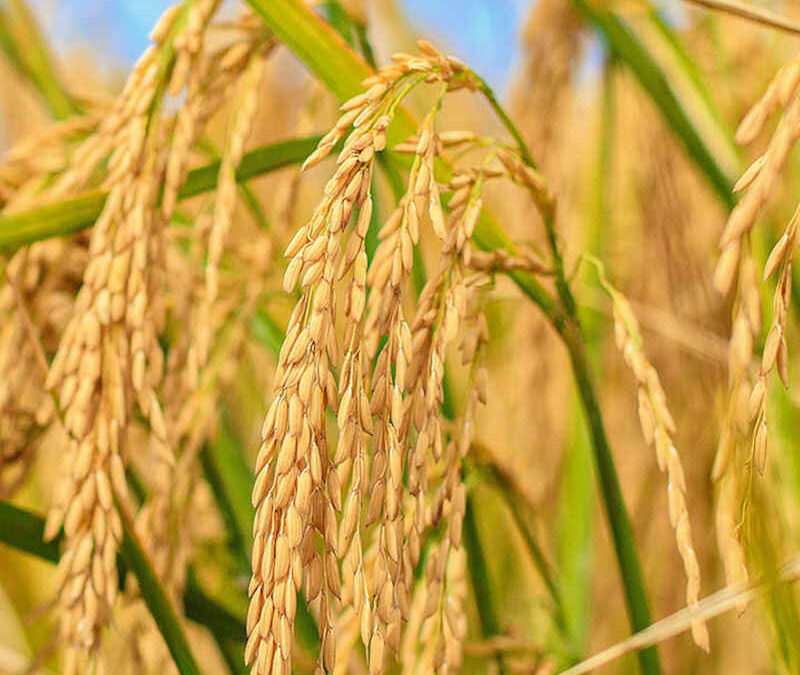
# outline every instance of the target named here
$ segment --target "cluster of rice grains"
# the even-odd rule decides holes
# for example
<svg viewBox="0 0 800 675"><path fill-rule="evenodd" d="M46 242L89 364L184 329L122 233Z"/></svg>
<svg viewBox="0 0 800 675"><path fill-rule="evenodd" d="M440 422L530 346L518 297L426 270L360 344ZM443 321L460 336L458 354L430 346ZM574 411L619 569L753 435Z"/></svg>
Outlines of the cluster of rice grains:
<svg viewBox="0 0 800 675"><path fill-rule="evenodd" d="M800 137L800 61L794 60L780 70L761 99L748 112L737 131L736 140L744 144L752 142L760 133L771 116L780 111L780 117L766 150L747 170L735 186L736 192L744 192L742 199L732 212L721 238L721 254L713 280L719 291L726 294L735 288L732 334L729 355L729 400L726 420L722 432L713 469L713 477L718 483L717 534L729 584L747 581L746 561L742 541L754 469L763 474L766 463L768 437L767 404L767 376L775 369L784 385L788 387L788 354L785 333L792 278L791 269L800 211L795 213L769 255L762 275L758 274L751 243L752 230L774 194L782 171L795 144ZM753 345L762 328L759 276L765 281L777 273L777 282L773 297L772 323L769 329L754 384L751 377Z"/></svg>
<svg viewBox="0 0 800 675"><path fill-rule="evenodd" d="M245 660L256 675L291 674L296 618L307 602L321 635L316 673L344 673L363 650L369 675L383 675L395 656L404 675L457 672L466 635L467 562L461 534L467 503L465 458L473 443L478 405L486 402L488 325L483 311L496 274L520 271L552 275L535 254L477 250L474 238L488 181L503 181L521 186L549 228L554 220L555 200L524 152L470 131L440 131L441 105L454 90L482 90L483 82L459 61L420 41L420 55L400 54L363 83L365 90L342 105L339 119L303 166L310 170L341 148L319 204L287 246L283 289L297 299L280 352L256 461L252 501L255 512ZM137 62L122 93L16 149L0 169L0 200L5 212L99 188L108 193L101 215L88 233L22 248L7 266L0 307L10 317L0 337L0 496L20 486L39 446L48 439L64 457L46 526L46 537L66 536L58 576L65 675L86 671L87 658L103 673L111 664L100 650L104 627L116 626L107 644L119 655L121 672L164 672L171 660L130 575L118 599L117 554L122 535L120 508L133 513L137 533L172 603L179 604L193 552L216 521L207 504L197 455L215 432L220 391L236 370L254 314L274 271L269 233L249 252L233 251L237 225L237 169L254 124L265 60L276 43L250 15L225 26L236 37L222 44L210 38L222 0L187 0L166 12L151 35L154 44ZM760 292L749 238L800 131L800 61L786 66L740 127L739 141L751 141L778 107L783 113L769 147L736 186L747 191L725 230L715 283L724 293L736 287L730 358L730 402L714 468L718 489L717 527L729 583L747 579L740 529L746 494L739 455L749 447L748 464L763 470L767 441L766 378L773 369L787 383L786 317L798 215L790 222L768 259L763 278L777 274L772 323L754 383L752 345L761 330ZM687 580L686 602L696 608L701 575L691 533L683 468L673 441L675 428L658 375L644 353L639 327L628 302L600 272L613 301L617 343L636 381L641 429L668 481L669 514ZM551 30L541 45L531 38L528 76L537 85L519 93L520 106L548 94L551 111L568 110L573 61L581 54L581 24L567 3L541 1L531 22L531 35ZM172 228L181 191L209 123L232 100L215 193L191 213L193 228ZM388 143L407 179L384 222L373 199L373 177ZM406 95L424 84L433 95L414 135L395 143L389 129ZM535 138L535 145L557 173L553 120ZM435 242L436 262L426 276L420 249L422 239ZM698 620L691 627L696 644L708 650L707 626ZM128 472L145 495L128 495ZM545 42L553 48L545 60L533 58ZM227 274L228 253L242 269Z"/></svg>
<svg viewBox="0 0 800 675"><path fill-rule="evenodd" d="M213 409L214 380L205 369L212 336L210 325L219 285L217 272L236 199L235 174L252 121L262 64L274 43L262 29L254 30L246 20L234 25L234 41L208 40L210 23L221 3L216 0L191 0L167 10L151 35L153 43L135 66L121 94L105 114L60 124L44 139L63 148L48 163L34 160L41 142L17 150L4 170L4 183L14 183L7 209L99 187L109 191L102 212L88 238L44 242L18 252L7 270L19 283L6 285L0 300L16 318L3 329L11 333L2 344L15 352L0 355L4 386L0 394L0 433L8 437L0 470L0 485L12 489L29 460L16 448L29 447L50 421L69 438L46 526L46 537L55 537L63 527L66 542L59 567L62 643L65 649L64 673L80 672L84 657L97 657L102 629L110 622L117 593L116 555L123 531L115 502L132 507L126 486L126 466L135 459L150 468L149 494L135 525L172 597L180 596L193 528L181 527L177 538L166 529L183 518L194 498L192 462L212 427L194 422ZM240 102L231 122L209 229L207 277L201 312L190 309L195 290L182 288L167 308L168 288L168 259L175 256L165 235L197 141L209 121L233 92ZM200 324L196 345L176 344L166 364L161 344L168 315L174 320ZM34 374L48 365L33 346L41 339L55 354L45 382L20 377L22 369ZM53 302L78 293L64 308ZM36 314L36 328L30 326L29 305ZM23 426L20 415L32 418ZM226 348L237 349L235 338Z"/></svg>
<svg viewBox="0 0 800 675"><path fill-rule="evenodd" d="M510 151L469 132L436 132L436 116L446 92L478 86L474 76L459 62L420 41L421 56L401 54L363 83L367 90L342 105L342 116L304 166L318 165L343 138L335 172L309 222L298 230L288 247L284 289L302 289L279 357L272 402L263 425L253 498L256 511L245 659L257 674L281 675L290 672L298 591L302 588L321 629L319 671L334 672L336 660L348 657L359 634L366 650L370 674L384 673L389 654L401 651L406 672L453 672L460 663L466 624L461 604L465 594L461 527L466 501L461 460L472 442L475 404L485 400L486 378L482 354L488 333L482 307L490 270L531 268L527 260L473 252L470 239L480 216L484 181L507 176L543 195L541 178ZM387 129L401 100L415 85L426 82L440 93L414 135L393 149L411 155L407 189L379 232L377 249L369 260L365 238L374 214L370 186L377 155L387 146ZM443 420L445 353L457 337L471 385L461 411L454 420ZM437 269L422 288L415 309L411 286L414 249L426 224L441 243ZM471 145L486 150L479 165L456 169L445 183L438 180L435 160L452 147ZM415 569L424 563L422 581L415 583ZM445 213L441 193L451 194ZM405 320L411 306L414 319Z"/></svg>
<svg viewBox="0 0 800 675"><path fill-rule="evenodd" d="M86 259L86 241L81 239L72 242L58 241L35 244L13 259L6 268L7 282L0 292L0 311L6 319L0 332L0 496L7 499L23 484L34 461L38 447L51 444L61 448L63 436L53 421L55 417L55 405L43 386L47 371L47 362L39 342L51 350L55 347L69 317L75 288L79 285Z"/></svg>
<svg viewBox="0 0 800 675"><path fill-rule="evenodd" d="M687 580L686 601L689 608L694 610L698 606L700 587L700 569L692 538L691 527L686 500L686 483L682 463L672 437L676 430L674 421L666 403L666 398L657 372L645 357L639 325L629 301L606 280L602 267L598 263L598 271L601 282L613 301L613 315L616 343L627 365L633 373L637 384L638 414L641 429L647 443L654 448L659 469L667 474L668 484L668 499L670 523L675 531L677 543ZM703 621L695 621L692 625L692 633L695 643L705 650L709 651L709 634Z"/></svg>

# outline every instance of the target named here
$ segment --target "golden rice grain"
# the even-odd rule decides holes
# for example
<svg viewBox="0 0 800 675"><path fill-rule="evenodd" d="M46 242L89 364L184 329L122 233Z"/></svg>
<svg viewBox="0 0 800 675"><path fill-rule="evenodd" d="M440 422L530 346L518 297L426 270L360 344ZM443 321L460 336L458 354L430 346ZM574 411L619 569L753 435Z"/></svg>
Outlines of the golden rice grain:
<svg viewBox="0 0 800 675"><path fill-rule="evenodd" d="M674 530L687 581L686 602L690 609L697 607L700 588L700 568L692 539L691 528L686 500L686 484L682 463L672 438L675 431L675 423L667 407L665 394L662 388L658 374L644 354L639 326L628 300L609 283L598 262L598 273L602 284L612 298L614 323L617 346L635 377L638 389L638 417L646 442L654 448L659 469L667 474L668 483L667 488L670 523ZM695 643L706 651L709 651L709 636L705 623L696 620L692 625L692 633Z"/></svg>

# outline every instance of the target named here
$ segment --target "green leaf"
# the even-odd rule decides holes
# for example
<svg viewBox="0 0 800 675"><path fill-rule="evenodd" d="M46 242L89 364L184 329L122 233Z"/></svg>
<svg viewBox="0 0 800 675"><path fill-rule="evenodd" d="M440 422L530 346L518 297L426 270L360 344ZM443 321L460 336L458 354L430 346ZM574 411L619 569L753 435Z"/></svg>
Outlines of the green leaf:
<svg viewBox="0 0 800 675"><path fill-rule="evenodd" d="M102 211L107 196L106 192L96 191L87 194L0 217L0 248L8 254L20 246L51 237L60 236L81 230L93 224ZM243 182L264 174L301 162L313 151L319 140L318 136L283 141L253 150L245 154L236 172L236 181ZM185 199L213 190L217 184L220 162L216 161L190 171L184 184L179 192L179 199Z"/></svg>
<svg viewBox="0 0 800 675"><path fill-rule="evenodd" d="M539 306L559 333L568 349L591 437L601 490L609 519L632 624L637 629L650 623L642 577L631 529L593 384L577 318L560 306L533 275L515 270L509 276L525 294ZM248 4L264 19L267 25L339 99L346 99L361 91L360 82L373 72L332 29L298 0L247 0ZM515 255L516 248L509 238L484 209L472 237L481 248L489 250L501 248ZM416 127L412 117L400 106L397 115L389 130L390 138L404 138L414 133ZM645 674L654 675L661 673L656 651L651 649L641 653L640 658ZM723 175L721 183L728 184Z"/></svg>
<svg viewBox="0 0 800 675"><path fill-rule="evenodd" d="M330 25L314 13L303 3L296 0L245 0L255 12L260 15L269 28L337 98L343 101L362 92L361 82L375 72L369 66ZM402 105L397 111L394 121L389 130L390 145L413 134L416 129L415 120Z"/></svg>
<svg viewBox="0 0 800 675"><path fill-rule="evenodd" d="M532 529L530 520L534 517L533 511L512 481L496 464L491 461L480 466L481 471L486 473L486 478L494 485L496 493L505 504L531 558L532 563L545 586L552 602L554 620L559 630L563 632L566 628L562 597L562 593L558 586L558 581ZM589 488L586 493L592 493Z"/></svg>
<svg viewBox="0 0 800 675"><path fill-rule="evenodd" d="M44 518L6 502L0 500L0 542L50 563L57 564L60 556L60 537L48 542L44 542ZM190 568L187 577L187 584L183 599L184 612L187 618L206 627L215 635L243 642L245 635L245 626L242 621L220 606L201 589ZM136 573L136 568L132 563L131 558L137 558L141 564L136 564L146 579L146 587L156 593L152 584L153 580L144 569L145 562L138 558L141 548L139 543L132 539L123 545L118 566L121 570L119 578L124 578L125 570L130 569ZM166 601L166 596L161 588L161 598L152 600L155 602Z"/></svg>
<svg viewBox="0 0 800 675"><path fill-rule="evenodd" d="M500 631L499 624L489 583L488 570L481 543L474 511L473 497L467 496L463 525L463 543L469 562L467 566L473 589L477 606L482 635L487 638L499 635ZM496 657L499 672L502 675L505 671L502 655Z"/></svg>
<svg viewBox="0 0 800 675"><path fill-rule="evenodd" d="M291 0L245 0L262 17L266 24L279 39L290 48L321 82L342 101L360 92L360 82L373 73L370 69L335 30L310 10L305 4Z"/></svg>
<svg viewBox="0 0 800 675"><path fill-rule="evenodd" d="M261 342L269 351L276 355L280 352L281 346L285 337L285 334L278 324L262 309L258 309L256 312L251 324L251 332L257 341Z"/></svg>
<svg viewBox="0 0 800 675"><path fill-rule="evenodd" d="M194 657L177 613L160 583L149 559L135 532L132 521L122 507L119 511L123 528L123 537L120 548L121 555L126 564L136 577L141 595L161 633L180 675L200 675L200 670Z"/></svg>
<svg viewBox="0 0 800 675"><path fill-rule="evenodd" d="M250 570L250 547L253 519L254 515L249 496L252 486L252 473L246 464L232 435L226 415L222 412L215 439L204 447L201 457L205 475L226 521L230 538L231 549L236 557L242 570Z"/></svg>
<svg viewBox="0 0 800 675"><path fill-rule="evenodd" d="M645 26L649 28L643 37L646 44L655 43L654 47L658 49L657 39L660 39L664 46L665 72L670 79L675 80L676 93L682 98L691 97L687 102L687 113L698 118L696 125L700 131L708 131L704 135L710 147L720 165L730 177L741 173L740 151L734 140L734 132L727 122L717 105L701 70L678 33L672 28L659 9L649 2Z"/></svg>
<svg viewBox="0 0 800 675"><path fill-rule="evenodd" d="M58 541L44 541L44 520L7 502L0 502L0 542L26 553L39 557L48 562L57 563L60 557Z"/></svg>
<svg viewBox="0 0 800 675"><path fill-rule="evenodd" d="M246 627L243 621L221 606L207 595L199 585L191 567L187 574L187 582L183 600L184 612L187 618L199 624L206 626L215 637L243 642L246 634Z"/></svg>
<svg viewBox="0 0 800 675"><path fill-rule="evenodd" d="M57 74L49 48L31 10L24 0L10 0L0 8L0 48L22 76L29 81L39 93L50 111L58 120L80 112L80 107L69 94Z"/></svg>
<svg viewBox="0 0 800 675"><path fill-rule="evenodd" d="M708 149L702 137L691 121L661 68L635 35L617 15L609 10L597 8L586 0L572 0L573 4L583 17L593 25L604 38L609 48L616 57L627 65L660 111L664 118L720 199L730 210L735 204L731 181Z"/></svg>

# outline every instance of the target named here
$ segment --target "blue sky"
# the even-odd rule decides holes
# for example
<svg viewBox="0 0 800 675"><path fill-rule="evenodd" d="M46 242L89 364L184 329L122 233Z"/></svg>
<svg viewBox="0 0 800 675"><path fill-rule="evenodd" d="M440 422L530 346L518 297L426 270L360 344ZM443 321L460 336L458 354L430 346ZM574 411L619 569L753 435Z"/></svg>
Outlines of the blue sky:
<svg viewBox="0 0 800 675"><path fill-rule="evenodd" d="M457 15L453 11L453 0L401 0L414 27L422 34L435 38L468 62L502 92L513 70L518 52L518 29L531 0L459 0ZM121 66L132 63L147 46L149 30L165 7L172 3L167 0L31 0L38 11L57 51L62 51L82 42L107 55L110 66Z"/></svg>
<svg viewBox="0 0 800 675"><path fill-rule="evenodd" d="M495 87L503 91L513 70L519 51L519 29L531 0L460 0L456 3L451 0L405 0L406 11L414 26L424 35L430 35L444 40L445 44L481 74ZM458 9L457 13L453 11L455 5Z"/></svg>

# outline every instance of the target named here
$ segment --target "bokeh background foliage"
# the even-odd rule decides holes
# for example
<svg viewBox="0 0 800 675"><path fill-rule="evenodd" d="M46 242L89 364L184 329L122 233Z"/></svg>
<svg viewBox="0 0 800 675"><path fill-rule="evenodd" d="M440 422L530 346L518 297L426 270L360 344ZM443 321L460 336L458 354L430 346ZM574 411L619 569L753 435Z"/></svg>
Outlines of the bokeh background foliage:
<svg viewBox="0 0 800 675"><path fill-rule="evenodd" d="M483 97L454 94L441 111L441 126L523 142L558 201L558 240L569 289L523 272L497 278L487 301L489 393L464 467L469 497L463 524L468 583L463 672L557 672L684 606L684 572L669 522L665 482L637 421L637 385L614 344L613 306L583 254L593 254L636 313L648 358L658 372L674 418L704 595L725 585L715 521L714 458L725 416L732 303L712 287L719 237L735 200L731 185L763 147L739 148L733 130L781 66L794 56L796 38L738 18L655 0L464 1L458 8L467 30L461 30L450 2L319 2L310 11L298 0L254 0L225 4L219 20L233 22L244 8L253 12L247 29L278 43L258 86L256 113L244 156L236 167L237 214L221 269L225 299L252 303L220 322L219 361L198 410L196 459L182 468L193 477L190 519L171 523L173 537L191 530L191 548L176 555L184 577L180 597L172 597L137 510L160 479L147 457L129 465L131 506L121 509L123 536L116 566L126 608L109 627L108 654L93 667L141 672L169 668L184 673L242 672L252 527L252 468L277 356L294 299L280 288L281 250L312 211L324 184L320 173L298 174L299 166L336 119L338 103L361 92L360 82L397 50L415 51L415 37L431 38L484 76ZM0 8L2 143L9 150L45 134L52 122L103 117L164 5L8 0ZM63 665L54 603L60 540L42 541L62 444L53 432L27 428L21 446L4 416L0 518L0 671L60 672ZM32 158L10 150L2 177L0 243L6 273L26 246L59 236L67 248L53 255L59 276L41 276L24 289L48 361L59 344L48 314L71 305L85 264L87 230L102 211L109 188L98 181L83 193L42 204L18 196L29 174L48 166L42 189L69 159L56 142L41 143ZM740 613L731 610L709 624L712 651L705 655L686 634L604 666L597 672L798 672L800 623L793 586L780 582ZM766 470L752 482L745 539L751 577L769 576L797 550L800 469L795 452L798 418L793 392L774 380L769 386L770 446ZM221 106L196 144L170 227L176 246L202 267L190 226L203 228L235 105ZM475 239L482 248L545 251L549 243L527 199L506 186L488 187ZM755 259L762 265L796 205L797 159L791 157L763 221L751 238ZM320 641L315 619L299 607L295 672L312 672ZM404 167L388 163L375 182L376 219L391 213ZM390 145L410 136L432 101L415 92L390 129ZM446 401L459 410L466 398L466 374L452 364ZM435 268L436 241L423 238L415 270ZM170 290L193 298L203 281L188 277ZM146 623L135 646L113 642L138 622ZM764 3L790 21L800 19L794 3ZM257 250L269 252L270 274L264 276ZM774 281L763 284L764 307L770 308ZM391 672L413 672L413 664L390 662ZM367 672L364 658L355 654L351 672ZM795 332L791 310L786 330L789 345ZM754 341L758 355L770 324ZM27 378L44 379L32 366ZM582 338L568 329L580 322Z"/></svg>

